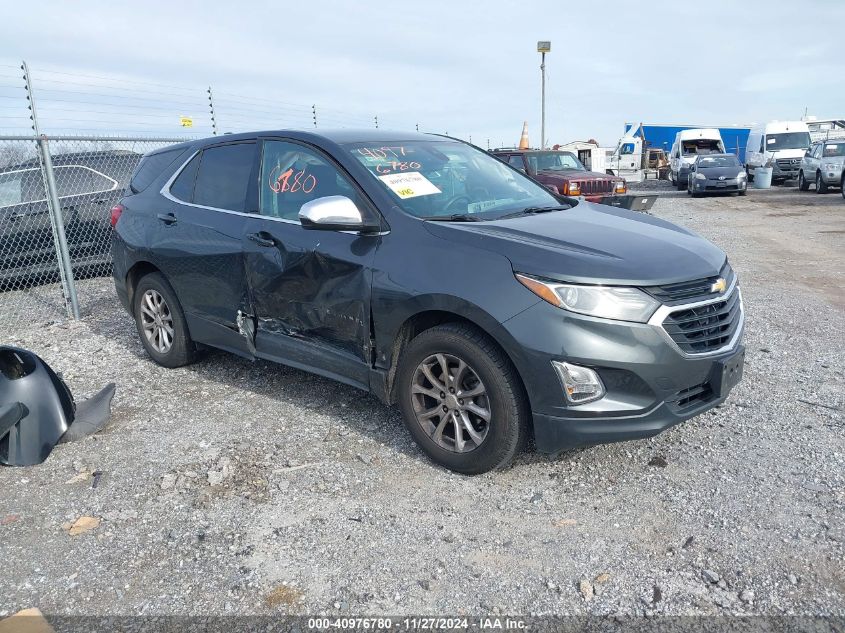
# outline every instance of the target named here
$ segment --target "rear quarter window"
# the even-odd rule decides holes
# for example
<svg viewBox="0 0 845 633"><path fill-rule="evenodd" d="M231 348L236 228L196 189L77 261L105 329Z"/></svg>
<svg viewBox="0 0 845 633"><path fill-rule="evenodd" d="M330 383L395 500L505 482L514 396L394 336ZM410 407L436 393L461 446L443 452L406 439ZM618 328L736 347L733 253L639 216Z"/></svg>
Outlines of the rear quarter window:
<svg viewBox="0 0 845 633"><path fill-rule="evenodd" d="M138 193L144 190L168 168L180 158L187 154L188 149L178 148L179 149L167 150L152 154L145 155L139 163L133 174L129 184L130 190L134 193Z"/></svg>

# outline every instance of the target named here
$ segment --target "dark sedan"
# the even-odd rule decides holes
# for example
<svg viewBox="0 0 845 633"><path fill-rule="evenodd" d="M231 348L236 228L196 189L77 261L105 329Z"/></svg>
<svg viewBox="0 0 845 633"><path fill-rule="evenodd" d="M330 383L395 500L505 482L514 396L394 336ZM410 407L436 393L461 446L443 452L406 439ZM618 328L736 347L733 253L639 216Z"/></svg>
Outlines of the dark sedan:
<svg viewBox="0 0 845 633"><path fill-rule="evenodd" d="M706 194L719 193L737 193L741 195L746 195L747 189L747 173L735 154L709 154L707 155L699 155L691 165L690 169L687 193L694 197Z"/></svg>
<svg viewBox="0 0 845 633"><path fill-rule="evenodd" d="M720 404L743 375L743 307L737 278L720 248L687 230L652 216L559 196L485 152L455 139L422 134L348 130L332 132L269 131L195 141L157 152L144 182L131 181L130 192L113 211L114 276L118 297L134 317L141 342L153 361L172 368L190 363L203 346L212 346L249 358L283 363L347 383L400 406L408 431L430 457L449 468L471 475L508 464L530 437L541 451L552 453L577 446L647 437ZM233 409L232 424L243 422Z"/></svg>
<svg viewBox="0 0 845 633"><path fill-rule="evenodd" d="M52 157L53 171L69 252L75 274L109 274L110 264L110 238L109 209L123 196L123 185L139 163L142 154L123 150L102 150L87 152L57 154ZM55 281L58 277L56 246L42 166L38 158L0 169L0 292Z"/></svg>

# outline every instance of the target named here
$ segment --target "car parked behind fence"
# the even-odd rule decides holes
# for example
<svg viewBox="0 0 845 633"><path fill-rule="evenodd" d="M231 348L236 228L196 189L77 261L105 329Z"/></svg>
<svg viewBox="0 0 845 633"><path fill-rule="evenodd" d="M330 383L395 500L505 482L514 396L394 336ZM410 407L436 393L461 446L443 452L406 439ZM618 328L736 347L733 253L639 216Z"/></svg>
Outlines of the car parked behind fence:
<svg viewBox="0 0 845 633"><path fill-rule="evenodd" d="M125 150L104 150L57 154L52 157L53 173L70 256L79 275L109 273L111 259L109 253L110 236L109 209L123 196L123 185L140 160L141 154ZM57 280L58 273L54 227L50 215L46 182L40 159L35 158L0 169L0 292Z"/></svg>

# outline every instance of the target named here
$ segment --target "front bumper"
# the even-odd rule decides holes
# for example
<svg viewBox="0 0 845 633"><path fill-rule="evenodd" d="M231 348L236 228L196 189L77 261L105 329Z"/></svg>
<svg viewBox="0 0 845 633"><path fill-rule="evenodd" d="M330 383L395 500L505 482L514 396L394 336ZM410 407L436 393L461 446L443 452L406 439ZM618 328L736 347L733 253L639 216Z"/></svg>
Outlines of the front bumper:
<svg viewBox="0 0 845 633"><path fill-rule="evenodd" d="M772 178L777 179L787 179L785 180L797 179L801 165L801 161L793 162L794 159L776 159L772 166L773 170L772 174Z"/></svg>
<svg viewBox="0 0 845 633"><path fill-rule="evenodd" d="M627 323L576 315L542 302L504 323L518 346L509 351L522 376L532 408L535 440L538 451L553 454L575 447L649 437L712 408L724 401L728 394L716 381L720 366L733 356L742 353L743 315L740 310L738 329L730 342L716 352L698 355L684 354L658 323ZM551 364L551 360L562 360L596 370L606 389L605 396L594 402L578 405L567 404L559 379Z"/></svg>
<svg viewBox="0 0 845 633"><path fill-rule="evenodd" d="M693 178L691 191L697 193L743 192L747 190L747 181L745 177L734 179L727 179L722 181L710 179L702 180Z"/></svg>

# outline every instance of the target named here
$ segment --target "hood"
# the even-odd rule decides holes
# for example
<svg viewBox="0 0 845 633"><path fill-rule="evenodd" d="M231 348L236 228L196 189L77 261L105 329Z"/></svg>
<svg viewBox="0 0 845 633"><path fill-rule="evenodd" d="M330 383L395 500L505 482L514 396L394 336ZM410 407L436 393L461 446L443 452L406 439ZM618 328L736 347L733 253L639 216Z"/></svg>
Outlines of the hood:
<svg viewBox="0 0 845 633"><path fill-rule="evenodd" d="M781 158L803 158L806 152L806 149L784 149L780 150L771 151L767 150L765 154L772 156L776 159Z"/></svg>
<svg viewBox="0 0 845 633"><path fill-rule="evenodd" d="M549 181L557 181L564 182L602 180L621 180L621 178L602 173L575 169L566 169L562 170L541 170L536 173Z"/></svg>
<svg viewBox="0 0 845 633"><path fill-rule="evenodd" d="M740 166L736 165L737 166L719 167L700 167L696 170L704 175L709 179L715 180L720 177L731 178L731 179L736 178L739 173L743 173L744 169Z"/></svg>
<svg viewBox="0 0 845 633"><path fill-rule="evenodd" d="M715 245L686 229L648 215L581 201L573 209L478 223L458 223L426 222L426 227L432 234L455 243L457 248L467 246L485 249L508 257L515 272L521 272L564 282L642 286L667 284L718 275L726 259L725 254Z"/></svg>

